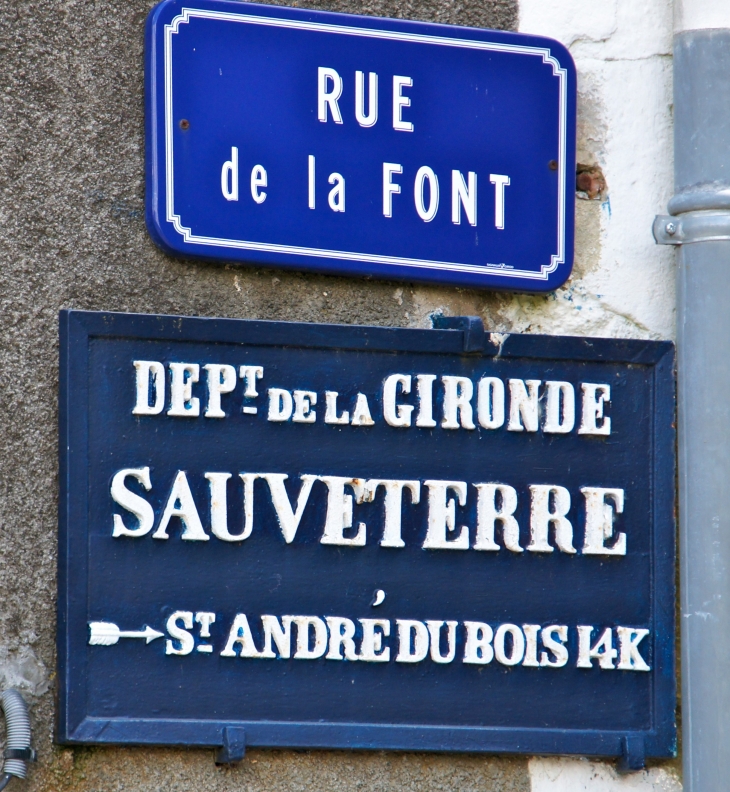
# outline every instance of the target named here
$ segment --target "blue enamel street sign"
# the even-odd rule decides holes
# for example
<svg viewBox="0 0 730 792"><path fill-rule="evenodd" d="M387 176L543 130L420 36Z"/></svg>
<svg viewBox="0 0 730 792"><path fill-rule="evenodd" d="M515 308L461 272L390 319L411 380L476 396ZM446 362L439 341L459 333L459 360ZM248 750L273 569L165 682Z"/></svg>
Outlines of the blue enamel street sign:
<svg viewBox="0 0 730 792"><path fill-rule="evenodd" d="M573 257L576 74L568 50L554 40L510 33L232 2L164 0L149 15L147 34L147 223L154 240L170 254L347 274L530 291L551 291L568 279Z"/></svg>
<svg viewBox="0 0 730 792"><path fill-rule="evenodd" d="M224 746L223 757L239 758L244 746L622 755L628 767L674 752L674 432L673 350L671 343L485 334L478 321L451 322L455 329L418 330L77 312L61 313L59 623L59 741L67 743L140 743Z"/></svg>

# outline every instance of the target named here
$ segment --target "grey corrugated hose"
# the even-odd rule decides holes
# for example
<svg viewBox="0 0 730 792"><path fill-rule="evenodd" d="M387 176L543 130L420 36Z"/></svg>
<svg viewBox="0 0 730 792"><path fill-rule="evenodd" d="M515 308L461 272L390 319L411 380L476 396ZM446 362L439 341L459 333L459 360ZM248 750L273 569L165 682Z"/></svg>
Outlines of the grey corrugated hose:
<svg viewBox="0 0 730 792"><path fill-rule="evenodd" d="M2 693L0 704L4 712L6 724L6 752L26 752L29 759L32 755L30 722L26 704L20 693L15 690L8 690ZM13 777L25 779L27 770L27 760L20 758L6 758L3 767L3 774L0 780L0 791L4 788Z"/></svg>

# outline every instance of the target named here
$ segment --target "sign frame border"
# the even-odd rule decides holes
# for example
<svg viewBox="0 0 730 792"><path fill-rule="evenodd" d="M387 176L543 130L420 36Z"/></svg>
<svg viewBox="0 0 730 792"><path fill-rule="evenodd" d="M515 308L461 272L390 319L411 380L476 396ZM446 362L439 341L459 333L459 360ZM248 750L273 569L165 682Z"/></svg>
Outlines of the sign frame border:
<svg viewBox="0 0 730 792"><path fill-rule="evenodd" d="M628 363L653 367L652 447L652 598L654 642L652 706L653 728L645 731L433 726L344 723L164 719L98 718L87 716L84 671L75 660L67 628L71 612L80 608L86 614L88 555L74 553L74 543L85 542L88 535L88 346L92 338L124 337L151 340L230 343L350 350L419 352L464 355L468 329L416 329L64 310L60 311L59 414L59 505L56 741L62 744L202 746L226 745L226 731L244 729L246 746L263 748L377 750L482 753L571 754L605 757L625 756L669 757L676 755L675 606L675 359L673 342L509 334L492 340L487 332L480 355L488 357Z"/></svg>
<svg viewBox="0 0 730 792"><path fill-rule="evenodd" d="M411 280L453 285L543 293L556 289L568 279L572 271L574 255L575 198L570 176L576 165L576 73L571 54L560 42L544 37L511 32L293 8L223 0L197 0L222 9L218 10L188 7L183 0L162 0L148 15L145 43L146 193L146 223L151 237L162 250L173 256L194 257L220 262L259 264L288 269L323 272L343 276ZM395 256L311 248L273 243L223 239L194 235L174 210L174 193L171 38L192 17L210 18L240 23L269 25L356 36L392 39L442 46L484 49L542 58L544 63L550 63L560 82L558 182L557 250L539 271L513 269L434 260L411 259ZM180 10L169 23L159 21L172 5ZM158 187L164 183L164 217ZM225 249L225 255L215 255L211 249ZM445 35L451 28L453 36Z"/></svg>

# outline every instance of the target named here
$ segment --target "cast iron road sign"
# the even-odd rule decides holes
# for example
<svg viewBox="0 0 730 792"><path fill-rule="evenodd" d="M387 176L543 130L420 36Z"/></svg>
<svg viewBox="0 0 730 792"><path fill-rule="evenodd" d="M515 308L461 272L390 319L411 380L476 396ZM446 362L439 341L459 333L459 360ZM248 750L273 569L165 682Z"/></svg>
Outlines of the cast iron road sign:
<svg viewBox="0 0 730 792"><path fill-rule="evenodd" d="M348 274L531 291L551 291L566 280L572 267L575 163L575 71L569 52L555 40L512 33L231 2L164 0L149 15L147 34L147 223L154 240L170 254Z"/></svg>
<svg viewBox="0 0 730 792"><path fill-rule="evenodd" d="M70 743L145 743L199 745L235 745L624 755L631 765L674 751L673 349L671 343L486 334L475 319L453 329L420 330L77 312L61 313L59 625L59 740Z"/></svg>

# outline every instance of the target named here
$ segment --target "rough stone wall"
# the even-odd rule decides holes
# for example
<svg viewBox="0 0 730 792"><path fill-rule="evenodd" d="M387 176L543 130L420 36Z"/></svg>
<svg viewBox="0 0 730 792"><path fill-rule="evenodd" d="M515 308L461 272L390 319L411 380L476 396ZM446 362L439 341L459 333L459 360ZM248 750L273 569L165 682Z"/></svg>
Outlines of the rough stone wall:
<svg viewBox="0 0 730 792"><path fill-rule="evenodd" d="M680 788L671 764L621 780L605 765L576 761L479 757L252 751L240 768L215 769L211 750L71 749L53 747L57 473L57 311L61 307L426 327L432 312L481 315L490 330L672 338L674 301L671 253L656 249L650 237L651 217L665 206L671 187L671 4L661 0L520 0L497 0L303 0L293 5L488 27L516 28L558 37L571 47L579 72L579 160L589 174L577 205L576 261L573 277L557 292L540 297L308 275L272 270L202 264L168 258L153 246L144 225L143 29L150 2L137 0L111 5L89 0L0 0L0 364L3 375L0 413L0 686L17 686L29 699L39 760L25 789L100 792L158 790L336 791L555 792Z"/></svg>
<svg viewBox="0 0 730 792"><path fill-rule="evenodd" d="M424 325L429 311L441 305L451 314L490 304L491 296L443 289L420 290L409 285L210 265L170 259L155 249L144 226L143 29L150 3L142 0L107 5L93 0L0 0L0 369L3 373L0 411L0 687L17 686L30 702L35 744L40 755L27 783L13 781L11 788L53 791L176 790L269 792L375 790L528 792L530 785L526 759L367 754L252 751L240 768L216 769L211 750L71 749L53 746L57 512L57 312L61 307L235 317L391 325ZM330 9L493 27L514 28L518 17L515 0L368 0L333 0L305 4Z"/></svg>

